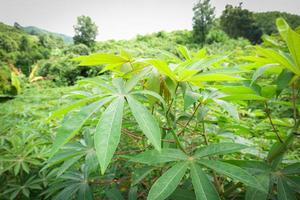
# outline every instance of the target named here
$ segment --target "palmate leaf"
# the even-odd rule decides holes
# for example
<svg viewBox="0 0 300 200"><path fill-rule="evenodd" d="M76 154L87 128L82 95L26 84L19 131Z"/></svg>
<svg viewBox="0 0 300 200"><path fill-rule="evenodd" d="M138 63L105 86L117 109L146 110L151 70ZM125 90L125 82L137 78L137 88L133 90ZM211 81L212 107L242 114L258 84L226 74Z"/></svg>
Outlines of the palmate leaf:
<svg viewBox="0 0 300 200"><path fill-rule="evenodd" d="M160 177L157 180L153 185L150 190L148 195L147 200L163 200L167 198L176 189L184 175L188 167L188 163L186 162L182 162L184 163L178 163L173 166L168 170Z"/></svg>
<svg viewBox="0 0 300 200"><path fill-rule="evenodd" d="M214 186L208 178L206 174L202 171L201 167L200 167L195 163L191 163L190 167L191 173L192 182L196 196L196 199L199 200L220 200L220 198Z"/></svg>
<svg viewBox="0 0 300 200"><path fill-rule="evenodd" d="M203 160L199 160L198 163L211 169L212 169L221 174L223 174L233 179L241 182L247 185L262 191L266 193L265 188L262 187L256 178L249 173L245 170L241 168L231 164L219 161L211 160L207 160L201 159Z"/></svg>
<svg viewBox="0 0 300 200"><path fill-rule="evenodd" d="M129 105L131 111L140 128L155 148L159 151L161 150L161 132L158 124L154 117L151 114L144 106L132 97L133 96L128 95L126 98Z"/></svg>
<svg viewBox="0 0 300 200"><path fill-rule="evenodd" d="M124 101L124 97L120 96L113 101L106 109L102 115L100 119L96 129L94 141L98 159L99 163L100 163L101 173L104 174L106 169L108 166L119 143L121 132L122 121L123 113Z"/></svg>
<svg viewBox="0 0 300 200"><path fill-rule="evenodd" d="M198 158L214 155L222 155L224 154L236 152L246 148L248 148L248 146L236 143L218 143L214 144L211 144L202 148L201 148L198 150L196 152L193 157Z"/></svg>
<svg viewBox="0 0 300 200"><path fill-rule="evenodd" d="M135 156L130 159L129 161L152 165L162 163L175 161L186 160L188 159L188 156L180 150L179 149L169 148L163 148L160 152L156 150L149 150Z"/></svg>
<svg viewBox="0 0 300 200"><path fill-rule="evenodd" d="M105 104L110 101L111 101L112 97L109 97L105 98L100 101L95 102L89 105L82 107L80 111L75 113L72 113L70 117L64 122L63 122L62 126L58 128L57 134L53 145L50 153L50 157L52 157L59 149L76 135L80 130L86 121L96 112Z"/></svg>

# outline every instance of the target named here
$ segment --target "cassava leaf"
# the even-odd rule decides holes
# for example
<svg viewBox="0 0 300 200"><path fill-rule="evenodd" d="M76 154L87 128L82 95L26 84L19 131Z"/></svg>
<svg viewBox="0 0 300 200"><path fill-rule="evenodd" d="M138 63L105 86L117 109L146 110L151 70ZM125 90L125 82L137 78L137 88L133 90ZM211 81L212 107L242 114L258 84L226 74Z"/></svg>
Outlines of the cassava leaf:
<svg viewBox="0 0 300 200"><path fill-rule="evenodd" d="M206 174L202 171L201 167L200 167L195 163L191 163L190 167L191 173L192 182L196 196L196 199L199 200L220 200L220 198L214 186L208 178Z"/></svg>
<svg viewBox="0 0 300 200"><path fill-rule="evenodd" d="M160 177L158 178L151 188L148 195L147 200L163 200L167 198L168 196L172 194L179 184L181 180L185 174L186 171L188 166L188 163L178 163L173 166L168 170Z"/></svg>
<svg viewBox="0 0 300 200"><path fill-rule="evenodd" d="M106 109L102 115L100 119L96 129L94 141L98 160L100 164L101 172L104 175L105 171L109 164L117 147L119 143L121 132L122 121L124 102L124 97L120 96L113 101Z"/></svg>
<svg viewBox="0 0 300 200"><path fill-rule="evenodd" d="M132 97L128 95L126 98L132 113L139 126L143 132L156 149L159 151L161 150L161 136L160 129L156 120L155 119L147 109L140 103Z"/></svg>

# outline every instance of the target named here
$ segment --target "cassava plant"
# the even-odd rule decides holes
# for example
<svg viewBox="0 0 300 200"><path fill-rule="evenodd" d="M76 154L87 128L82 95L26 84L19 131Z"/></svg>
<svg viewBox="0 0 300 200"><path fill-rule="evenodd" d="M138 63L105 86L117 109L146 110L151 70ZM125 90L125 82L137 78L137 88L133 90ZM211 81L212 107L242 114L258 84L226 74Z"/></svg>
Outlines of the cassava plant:
<svg viewBox="0 0 300 200"><path fill-rule="evenodd" d="M300 36L288 27L281 18L277 23L281 34L291 51L279 53L275 50L258 47L255 56L244 58L251 62L248 67L226 65L228 60L227 56L212 56L207 54L204 48L193 54L183 46L179 46L177 54L165 54L165 59L145 59L135 58L123 49L118 55L101 53L75 58L83 66L103 66L102 73L109 71L109 75L105 75L92 79L84 79L77 84L80 89L69 94L76 101L54 112L48 120L64 116L62 124L58 127L56 136L45 171L55 165L61 164L61 167L50 172L60 178L54 186L44 193L56 194L55 199L71 198L93 199L93 191L110 199L147 199L152 200L175 199L205 199L209 200L222 199L297 199L300 195L296 192L299 187L299 163L286 164L284 157L290 151L295 151L293 143L297 138L299 123L297 98L298 94L298 80L300 68ZM229 141L227 132L231 131L237 136L232 139L241 138L241 124L250 122L252 105L264 111L259 120L268 122L267 126L271 128L273 136L266 143L273 146L264 147L263 152L270 151L265 157L253 152L256 148L242 141ZM293 113L286 116L294 120L294 125L281 123L281 128L276 127L270 104L281 104L290 106ZM265 71L274 67L268 84L261 84L259 81ZM259 68L252 74L252 70L249 66ZM256 131L255 126L247 128ZM283 100L291 98L291 103ZM72 171L81 169L80 173Z"/></svg>

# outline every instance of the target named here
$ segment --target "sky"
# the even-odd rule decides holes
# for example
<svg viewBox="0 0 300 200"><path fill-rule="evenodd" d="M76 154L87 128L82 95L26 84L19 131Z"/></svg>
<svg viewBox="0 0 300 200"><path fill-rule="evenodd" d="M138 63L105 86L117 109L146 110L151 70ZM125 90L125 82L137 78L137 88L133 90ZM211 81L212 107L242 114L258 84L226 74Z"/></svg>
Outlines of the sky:
<svg viewBox="0 0 300 200"><path fill-rule="evenodd" d="M33 25L51 31L66 34L72 36L74 35L73 25L76 24L76 17L82 15L89 15L99 28L99 34L96 40L119 39L129 39L134 37L138 34L144 34L163 30L168 31L192 28L192 20L193 14L192 9L197 0L0 0L0 21L9 24L17 22L23 26L28 26ZM243 7L253 11L259 12L276 10L280 11L284 11L300 15L300 0L211 0L212 5L216 7L216 13L219 17L226 4L238 5L240 1L243 2Z"/></svg>

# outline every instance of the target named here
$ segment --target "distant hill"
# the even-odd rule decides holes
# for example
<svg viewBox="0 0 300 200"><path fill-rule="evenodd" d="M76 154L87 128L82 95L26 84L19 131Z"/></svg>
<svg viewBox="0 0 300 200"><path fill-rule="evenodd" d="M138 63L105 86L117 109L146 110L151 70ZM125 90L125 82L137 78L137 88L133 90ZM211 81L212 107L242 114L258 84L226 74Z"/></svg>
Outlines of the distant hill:
<svg viewBox="0 0 300 200"><path fill-rule="evenodd" d="M27 27L22 26L16 22L15 24L14 22L14 27L18 29L22 30L32 35L45 34L52 35L56 37L62 38L64 42L69 44L72 43L73 43L73 38L70 36L64 34L52 32L46 30L33 26L25 26Z"/></svg>

